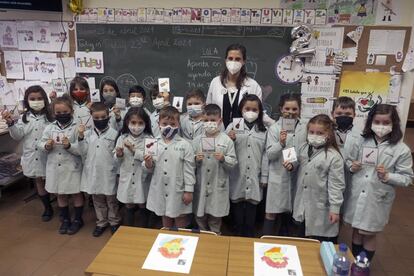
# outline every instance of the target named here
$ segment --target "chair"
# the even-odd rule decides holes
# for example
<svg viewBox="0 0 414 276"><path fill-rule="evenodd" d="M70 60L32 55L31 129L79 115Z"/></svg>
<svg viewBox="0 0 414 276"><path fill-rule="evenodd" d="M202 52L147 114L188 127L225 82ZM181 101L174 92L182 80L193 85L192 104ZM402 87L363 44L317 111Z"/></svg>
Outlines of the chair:
<svg viewBox="0 0 414 276"><path fill-rule="evenodd" d="M305 238L292 237L278 236L265 235L259 238L262 239L276 239L288 241L302 241L307 242L316 243L320 244L320 241L315 239Z"/></svg>
<svg viewBox="0 0 414 276"><path fill-rule="evenodd" d="M217 234L215 232L202 230L196 229L176 228L178 227L162 227L161 230L173 231L180 232L192 233L201 234L205 234L217 236Z"/></svg>

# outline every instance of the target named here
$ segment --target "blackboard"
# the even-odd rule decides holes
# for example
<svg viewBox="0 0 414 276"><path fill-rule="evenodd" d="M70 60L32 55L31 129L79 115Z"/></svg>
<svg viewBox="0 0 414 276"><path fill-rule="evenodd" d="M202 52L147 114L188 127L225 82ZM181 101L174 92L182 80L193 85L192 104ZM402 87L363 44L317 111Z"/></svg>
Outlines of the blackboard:
<svg viewBox="0 0 414 276"><path fill-rule="evenodd" d="M103 78L113 78L119 86L123 97L127 96L128 88L135 84L143 85L147 89L157 82L158 77L170 77L171 93L177 96L184 96L186 92L195 87L203 90L206 94L211 80L220 73L224 64L224 57L227 46L233 43L241 43L247 47L247 60L246 67L249 74L262 86L265 107L269 114L277 115L278 111L277 104L281 94L287 92L300 91L300 85L287 85L280 82L275 75L274 70L275 65L282 55L286 55L291 42L289 27L260 26L224 26L202 25L149 25L127 24L78 24L76 29L77 35L77 46L79 51L103 51L105 73L89 75L96 78L97 86Z"/></svg>

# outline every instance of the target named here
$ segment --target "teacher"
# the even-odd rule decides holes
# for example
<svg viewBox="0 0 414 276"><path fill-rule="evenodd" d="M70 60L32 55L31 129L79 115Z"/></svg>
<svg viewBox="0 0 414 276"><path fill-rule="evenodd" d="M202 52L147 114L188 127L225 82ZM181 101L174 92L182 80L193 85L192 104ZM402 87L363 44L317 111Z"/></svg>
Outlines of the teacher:
<svg viewBox="0 0 414 276"><path fill-rule="evenodd" d="M222 115L223 123L225 128L232 122L233 118L242 117L242 115L239 109L239 104L244 95L249 94L253 94L258 96L262 101L262 91L260 85L252 78L248 77L245 64L247 55L246 54L246 48L240 44L232 44L226 48L225 60L226 66L219 76L215 77L210 84L206 100L207 104L217 104L222 110ZM267 115L265 120L271 124L272 119Z"/></svg>

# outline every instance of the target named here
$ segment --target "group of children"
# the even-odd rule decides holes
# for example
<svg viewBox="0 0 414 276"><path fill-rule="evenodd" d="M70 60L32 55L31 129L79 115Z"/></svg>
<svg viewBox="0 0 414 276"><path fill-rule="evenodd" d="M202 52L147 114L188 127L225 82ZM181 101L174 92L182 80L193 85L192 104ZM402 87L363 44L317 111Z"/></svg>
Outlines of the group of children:
<svg viewBox="0 0 414 276"><path fill-rule="evenodd" d="M352 248L354 255L365 249L371 259L375 251L375 237L386 225L395 195L394 186L409 186L413 177L411 152L403 142L398 113L393 105L380 104L371 109L363 131L352 126L355 115L355 101L346 97L339 97L335 102L332 116L318 115L307 121L300 118L301 99L299 94L285 94L280 97L280 119L267 129L263 122L264 111L261 100L255 95L245 95L238 106L243 117L225 126L221 118L222 112L216 104L207 104L202 90L192 90L186 96L187 113L181 115L178 110L170 105L170 93L159 93L157 87L150 91L155 112L151 113L143 107L146 99L145 90L139 86L130 87L127 109L120 109L115 103L120 94L116 82L103 80L100 91L102 101L91 103L88 84L82 77L76 77L70 84L69 95L53 96L50 104L45 91L39 86L28 87L24 99L25 112L17 123L8 111L1 113L9 126L11 138L23 141L22 167L25 176L36 179L37 191L45 207L42 219L49 222L53 215L49 193L56 194L62 223L59 230L61 234L75 234L83 225L84 192L92 196L97 222L93 235L99 237L109 226L114 233L122 222L118 202L125 204L126 214L123 223L130 226L135 225L135 213L140 212L138 226L146 227L151 213L161 217L164 227L188 227L192 215L201 230L221 232L222 218L231 214L235 235L254 237L257 205L266 198L263 234L275 235L278 222L279 233L290 235L294 226L296 235L335 241L338 235L340 217L353 227ZM150 153L146 150L149 139L155 139L157 151ZM285 160L284 150L293 149L298 158ZM69 213L69 195L73 200L75 215L73 221ZM376 155L374 160L367 154Z"/></svg>

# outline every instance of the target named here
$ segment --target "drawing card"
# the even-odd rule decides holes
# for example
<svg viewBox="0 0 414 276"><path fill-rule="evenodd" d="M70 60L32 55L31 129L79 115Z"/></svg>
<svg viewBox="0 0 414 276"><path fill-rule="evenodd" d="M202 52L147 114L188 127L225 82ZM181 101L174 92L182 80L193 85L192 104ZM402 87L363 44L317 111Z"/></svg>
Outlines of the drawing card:
<svg viewBox="0 0 414 276"><path fill-rule="evenodd" d="M327 14L327 10L323 9L316 9L315 12L315 24L318 25L324 25L326 24Z"/></svg>
<svg viewBox="0 0 414 276"><path fill-rule="evenodd" d="M244 120L241 116L241 118L233 118L233 130L237 133L244 133Z"/></svg>
<svg viewBox="0 0 414 276"><path fill-rule="evenodd" d="M144 155L148 155L155 156L157 155L158 146L157 143L157 139L151 138L145 138L144 141Z"/></svg>
<svg viewBox="0 0 414 276"><path fill-rule="evenodd" d="M190 272L198 241L199 238L194 236L190 236L166 234L160 233L157 237L152 246L142 267L142 269L182 273L188 273Z"/></svg>
<svg viewBox="0 0 414 276"><path fill-rule="evenodd" d="M297 155L294 147L290 147L292 148L284 149L282 152L284 161L292 163L297 161Z"/></svg>
<svg viewBox="0 0 414 276"><path fill-rule="evenodd" d="M240 24L241 19L240 8L231 8L230 11L230 22L233 24Z"/></svg>
<svg viewBox="0 0 414 276"><path fill-rule="evenodd" d="M262 13L261 9L251 9L251 24L255 24L256 25L261 23L261 19Z"/></svg>
<svg viewBox="0 0 414 276"><path fill-rule="evenodd" d="M287 131L288 132L294 132L296 125L297 121L296 119L286 118L282 118L282 129Z"/></svg>
<svg viewBox="0 0 414 276"><path fill-rule="evenodd" d="M50 49L51 45L51 41L50 24L49 22L42 21L38 21L35 26L35 30L34 37L36 48L38 50L44 51L48 51Z"/></svg>
<svg viewBox="0 0 414 276"><path fill-rule="evenodd" d="M90 92L90 96L91 102L101 102L101 98L99 89L91 89Z"/></svg>
<svg viewBox="0 0 414 276"><path fill-rule="evenodd" d="M21 52L19 51L4 51L4 64L5 66L7 79L23 79L24 77L23 65L22 61Z"/></svg>
<svg viewBox="0 0 414 276"><path fill-rule="evenodd" d="M171 23L173 22L172 17L173 19L173 10L171 9L164 9L164 23Z"/></svg>
<svg viewBox="0 0 414 276"><path fill-rule="evenodd" d="M215 152L215 138L209 137L202 137L201 140L201 144L202 152Z"/></svg>
<svg viewBox="0 0 414 276"><path fill-rule="evenodd" d="M203 8L201 11L201 22L204 23L211 23L211 9L207 8Z"/></svg>
<svg viewBox="0 0 414 276"><path fill-rule="evenodd" d="M138 8L138 12L137 19L138 22L146 22L146 8Z"/></svg>
<svg viewBox="0 0 414 276"><path fill-rule="evenodd" d="M365 165L367 165L376 166L378 162L378 148L368 147L363 147L362 152L362 158L361 163Z"/></svg>
<svg viewBox="0 0 414 276"><path fill-rule="evenodd" d="M116 108L123 109L127 108L126 107L126 100L123 98L116 98L116 100L115 104Z"/></svg>
<svg viewBox="0 0 414 276"><path fill-rule="evenodd" d="M222 16L221 9L219 8L213 8L211 11L211 22L214 23L220 23L221 21L221 14Z"/></svg>
<svg viewBox="0 0 414 276"><path fill-rule="evenodd" d="M169 93L170 91L170 79L168 78L158 78L159 93L160 92L164 92Z"/></svg>
<svg viewBox="0 0 414 276"><path fill-rule="evenodd" d="M181 114L182 111L183 104L184 98L185 97L174 97L173 100L173 104L172 106L176 108Z"/></svg>
<svg viewBox="0 0 414 276"><path fill-rule="evenodd" d="M315 10L304 10L304 23L307 24L311 25L315 24L315 14L316 14Z"/></svg>
<svg viewBox="0 0 414 276"><path fill-rule="evenodd" d="M52 138L56 145L57 144L63 144L63 139L65 136L64 132L59 132L55 131L57 132L52 132Z"/></svg>
<svg viewBox="0 0 414 276"><path fill-rule="evenodd" d="M272 24L275 25L280 25L282 24L283 14L283 10L281 9L272 9Z"/></svg>
<svg viewBox="0 0 414 276"><path fill-rule="evenodd" d="M293 13L293 22L294 24L303 23L304 21L304 12L305 11L297 9L299 10L294 10Z"/></svg>
<svg viewBox="0 0 414 276"><path fill-rule="evenodd" d="M36 47L34 41L34 28L35 22L33 21L21 21L17 23L17 34L19 46L19 50L35 50Z"/></svg>
<svg viewBox="0 0 414 276"><path fill-rule="evenodd" d="M272 17L271 9L267 8L263 8L262 11L261 24L270 24L271 22L271 15Z"/></svg>
<svg viewBox="0 0 414 276"><path fill-rule="evenodd" d="M231 22L231 18L230 13L231 9L229 8L222 8L221 11L221 23L226 24L232 23Z"/></svg>
<svg viewBox="0 0 414 276"><path fill-rule="evenodd" d="M40 53L36 51L27 51L20 53L22 54L23 66L26 81L27 80L40 80Z"/></svg>
<svg viewBox="0 0 414 276"><path fill-rule="evenodd" d="M53 89L57 94L58 97L62 96L63 94L67 92L66 86L63 79L59 78L57 79L52 79L52 85Z"/></svg>
<svg viewBox="0 0 414 276"><path fill-rule="evenodd" d="M289 9L285 9L284 11L283 9L283 25L291 25L293 22L293 15L294 11Z"/></svg>
<svg viewBox="0 0 414 276"><path fill-rule="evenodd" d="M192 8L191 11L191 23L200 23L201 21L201 9L199 8Z"/></svg>
<svg viewBox="0 0 414 276"><path fill-rule="evenodd" d="M5 48L18 48L18 44L17 27L16 22L12 21L0 21L0 47Z"/></svg>
<svg viewBox="0 0 414 276"><path fill-rule="evenodd" d="M251 20L251 10L246 8L242 8L240 11L240 23L245 24L250 24Z"/></svg>

